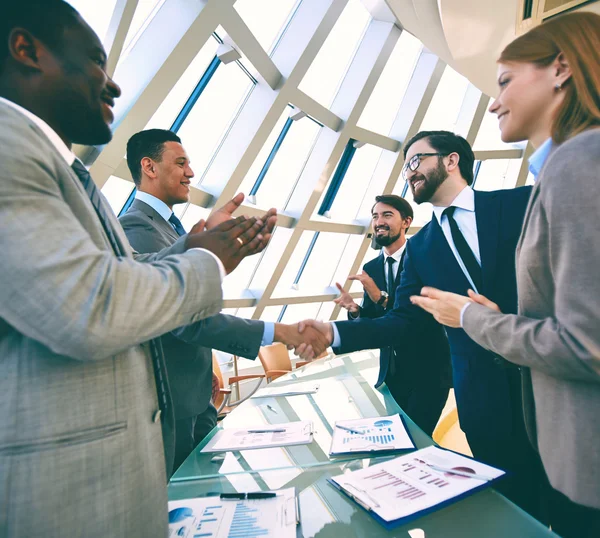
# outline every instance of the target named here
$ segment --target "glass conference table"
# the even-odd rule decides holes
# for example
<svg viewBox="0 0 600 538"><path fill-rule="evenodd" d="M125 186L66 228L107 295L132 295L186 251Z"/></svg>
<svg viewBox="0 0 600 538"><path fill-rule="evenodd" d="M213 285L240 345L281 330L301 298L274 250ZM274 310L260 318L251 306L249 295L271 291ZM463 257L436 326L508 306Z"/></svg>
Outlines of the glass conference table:
<svg viewBox="0 0 600 538"><path fill-rule="evenodd" d="M217 428L194 451L173 476L169 485L169 499L174 500L230 492L246 492L295 487L298 498L301 522L297 530L297 537L339 538L392 536L405 538L460 537L495 538L518 537L557 537L552 532L494 490L485 490L454 504L391 530L387 530L379 524L363 509L332 486L326 479L349 470L362 469L394 456L366 458L353 456L333 459L328 456L333 427L338 420L389 415L401 413L418 448L432 445L433 441L402 412L384 385L378 389L372 388L378 374L378 359L369 351L314 362L269 384L268 388L290 386L308 382L320 385L317 393L297 396L250 399L240 405L219 424L218 428L238 428L257 427L301 420L311 420L314 425L314 438L312 444L221 453L200 453L216 432Z"/></svg>

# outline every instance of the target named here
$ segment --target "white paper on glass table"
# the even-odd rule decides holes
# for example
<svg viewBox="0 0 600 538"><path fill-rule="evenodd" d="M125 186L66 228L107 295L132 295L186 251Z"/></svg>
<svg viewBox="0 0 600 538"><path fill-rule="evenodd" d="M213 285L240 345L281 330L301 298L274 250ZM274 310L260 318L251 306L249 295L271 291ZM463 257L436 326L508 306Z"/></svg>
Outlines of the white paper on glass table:
<svg viewBox="0 0 600 538"><path fill-rule="evenodd" d="M311 443L313 438L313 421L298 421L286 423L263 425L244 429L236 428L219 430L201 451L203 452L216 452L233 451L307 444Z"/></svg>
<svg viewBox="0 0 600 538"><path fill-rule="evenodd" d="M356 453L415 449L415 445L400 414L389 416L337 421L334 428L330 452L332 456Z"/></svg>
<svg viewBox="0 0 600 538"><path fill-rule="evenodd" d="M252 398L263 398L281 396L291 396L311 394L318 392L319 388L319 384L311 383L296 383L292 385L280 387L268 387L260 390L253 395Z"/></svg>
<svg viewBox="0 0 600 538"><path fill-rule="evenodd" d="M216 538L295 538L298 513L294 487L276 491L276 497L257 499L223 499L219 496L214 496L173 501L168 503L169 517L169 538L192 538L198 536Z"/></svg>

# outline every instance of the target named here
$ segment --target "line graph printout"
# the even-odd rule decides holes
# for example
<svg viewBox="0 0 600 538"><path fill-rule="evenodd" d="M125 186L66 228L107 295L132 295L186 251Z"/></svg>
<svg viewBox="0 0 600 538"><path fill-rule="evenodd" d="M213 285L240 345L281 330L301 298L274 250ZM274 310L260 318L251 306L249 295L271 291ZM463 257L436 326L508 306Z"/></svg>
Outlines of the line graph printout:
<svg viewBox="0 0 600 538"><path fill-rule="evenodd" d="M248 500L223 500L218 496L182 500L169 502L169 538L295 538L297 519L295 488L289 488L278 492L275 498Z"/></svg>
<svg viewBox="0 0 600 538"><path fill-rule="evenodd" d="M370 467L335 477L330 480L366 508L374 512L387 522L395 521L434 507L488 483L502 476L504 472L500 470L446 450L431 446Z"/></svg>
<svg viewBox="0 0 600 538"><path fill-rule="evenodd" d="M413 449L415 446L399 414L383 417L338 421L334 430L330 454L332 455L345 454L353 452L368 452L382 450L392 450Z"/></svg>

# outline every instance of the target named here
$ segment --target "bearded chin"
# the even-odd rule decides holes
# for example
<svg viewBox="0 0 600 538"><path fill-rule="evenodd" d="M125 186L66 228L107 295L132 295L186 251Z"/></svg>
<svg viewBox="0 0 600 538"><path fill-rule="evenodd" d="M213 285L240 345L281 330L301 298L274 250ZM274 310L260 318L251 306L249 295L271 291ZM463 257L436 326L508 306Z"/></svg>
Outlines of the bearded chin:
<svg viewBox="0 0 600 538"><path fill-rule="evenodd" d="M375 241L378 246L384 247L388 246L392 244L400 238L399 234L395 236L386 235L388 236L376 236Z"/></svg>

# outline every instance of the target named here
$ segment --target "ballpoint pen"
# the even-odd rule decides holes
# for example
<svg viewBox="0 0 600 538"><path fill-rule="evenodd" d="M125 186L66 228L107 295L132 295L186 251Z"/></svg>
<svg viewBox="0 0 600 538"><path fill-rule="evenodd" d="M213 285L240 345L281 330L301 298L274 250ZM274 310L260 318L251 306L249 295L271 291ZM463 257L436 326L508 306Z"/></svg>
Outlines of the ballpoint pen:
<svg viewBox="0 0 600 538"><path fill-rule="evenodd" d="M247 433L277 433L286 432L286 429L263 429L259 430L247 430Z"/></svg>
<svg viewBox="0 0 600 538"><path fill-rule="evenodd" d="M276 414L278 414L277 412L271 405L267 404L266 407L271 411Z"/></svg>
<svg viewBox="0 0 600 538"><path fill-rule="evenodd" d="M364 432L356 430L340 425L336 424L335 427L351 433L362 435L363 433Z"/></svg>
<svg viewBox="0 0 600 538"><path fill-rule="evenodd" d="M227 499L242 500L249 499L247 500L258 499L267 499L276 497L278 495L274 492L251 492L249 493L222 493L220 496L221 499Z"/></svg>

